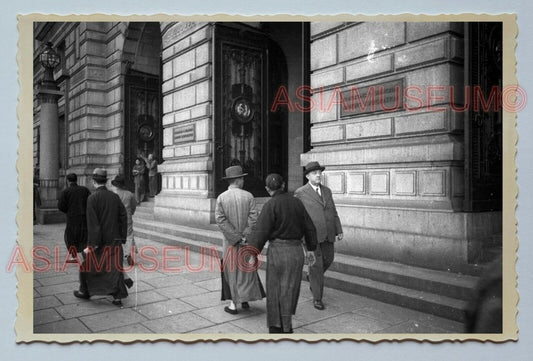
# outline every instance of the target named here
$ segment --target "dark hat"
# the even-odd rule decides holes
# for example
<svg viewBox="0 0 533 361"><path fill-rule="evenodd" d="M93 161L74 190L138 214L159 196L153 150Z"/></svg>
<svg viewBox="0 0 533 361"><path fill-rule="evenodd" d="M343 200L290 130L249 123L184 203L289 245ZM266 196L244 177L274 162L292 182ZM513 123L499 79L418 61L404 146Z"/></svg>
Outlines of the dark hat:
<svg viewBox="0 0 533 361"><path fill-rule="evenodd" d="M282 185L284 181L282 176L278 174L274 173L272 173L267 176L265 180L265 184L270 190L275 191L281 188Z"/></svg>
<svg viewBox="0 0 533 361"><path fill-rule="evenodd" d="M122 188L121 189L125 188L125 180L124 175L120 174L116 176L115 177L111 182L112 185L118 188Z"/></svg>
<svg viewBox="0 0 533 361"><path fill-rule="evenodd" d="M325 167L321 166L318 162L314 161L310 162L305 166L305 168L304 175L306 175L310 172L317 170L319 170L324 171Z"/></svg>
<svg viewBox="0 0 533 361"><path fill-rule="evenodd" d="M107 181L107 172L105 169L101 168L95 168L92 175L93 180L97 181L98 182L103 182Z"/></svg>
<svg viewBox="0 0 533 361"><path fill-rule="evenodd" d="M243 177L247 175L247 173L243 173L242 167L238 165L234 166L231 166L225 169L225 175L227 175L221 179L231 179Z"/></svg>
<svg viewBox="0 0 533 361"><path fill-rule="evenodd" d="M70 173L66 175L66 177L67 181L72 182L77 182L77 175L74 173Z"/></svg>

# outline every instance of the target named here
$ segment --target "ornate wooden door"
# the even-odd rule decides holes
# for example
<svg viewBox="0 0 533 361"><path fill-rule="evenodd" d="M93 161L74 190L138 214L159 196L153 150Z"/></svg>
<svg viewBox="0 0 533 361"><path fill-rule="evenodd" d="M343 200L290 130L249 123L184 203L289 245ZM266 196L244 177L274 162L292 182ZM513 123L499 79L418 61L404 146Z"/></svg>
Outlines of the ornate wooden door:
<svg viewBox="0 0 533 361"><path fill-rule="evenodd" d="M160 94L160 82L157 76L146 74L136 71L130 69L125 78L125 120L124 173L127 187L132 191L134 187L133 184L132 169L135 163L137 157L140 153L146 158L148 154L152 153L157 160L161 163L162 145L162 130L160 110L161 97ZM148 187L148 182L146 177L145 185Z"/></svg>
<svg viewBox="0 0 533 361"><path fill-rule="evenodd" d="M215 194L219 194L227 188L227 183L222 180L225 168L232 165L241 165L246 173L244 188L257 197L268 196L264 188L264 179L268 173L275 172L287 176L287 114L282 110L271 112L270 105L279 86L286 85L287 77L285 58L277 45L264 34L258 30L238 24L231 25L215 24Z"/></svg>

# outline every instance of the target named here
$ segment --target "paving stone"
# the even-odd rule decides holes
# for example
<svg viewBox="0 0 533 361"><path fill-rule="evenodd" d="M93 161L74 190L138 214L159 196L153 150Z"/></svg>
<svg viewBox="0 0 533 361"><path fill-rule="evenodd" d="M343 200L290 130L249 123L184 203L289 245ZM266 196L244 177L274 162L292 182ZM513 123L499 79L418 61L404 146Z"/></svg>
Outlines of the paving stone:
<svg viewBox="0 0 533 361"><path fill-rule="evenodd" d="M397 333L406 334L404 333L413 334L422 334L443 333L456 332L454 331L447 331L441 328L437 327L427 324L420 323L412 320L408 320L399 324L379 330L379 333Z"/></svg>
<svg viewBox="0 0 533 361"><path fill-rule="evenodd" d="M223 323L225 324L220 324L213 326L197 330L194 331L195 334L245 334L249 333L249 332L245 330L230 323Z"/></svg>
<svg viewBox="0 0 533 361"><path fill-rule="evenodd" d="M78 282L79 278L78 276L79 275L59 273L61 274L57 274L57 276L53 277L48 277L40 279L39 282L42 286L46 286L55 285L72 282ZM34 285L34 287L38 287L35 284Z"/></svg>
<svg viewBox="0 0 533 361"><path fill-rule="evenodd" d="M131 309L119 309L115 306L117 309L113 311L82 317L79 319L93 332L100 332L111 329L133 324L140 323L146 320L145 317Z"/></svg>
<svg viewBox="0 0 533 361"><path fill-rule="evenodd" d="M49 295L53 295L61 293L66 293L70 291L72 295L72 290L77 290L79 287L79 282L75 281L77 282L72 282L55 285L38 287L36 289L39 293L41 295L45 296Z"/></svg>
<svg viewBox="0 0 533 361"><path fill-rule="evenodd" d="M220 280L221 275L220 272L214 272L207 270L209 271L195 272L190 272L183 275L185 278L193 282L195 282L214 279Z"/></svg>
<svg viewBox="0 0 533 361"><path fill-rule="evenodd" d="M47 308L49 309L38 310L33 312L34 320L34 326L52 322L63 320L63 319L60 314L53 309L51 308Z"/></svg>
<svg viewBox="0 0 533 361"><path fill-rule="evenodd" d="M239 319L231 322L233 324L238 327L243 329L250 333L258 334L263 333L268 333L267 318L266 311L255 314L249 317ZM292 321L293 330L299 329L304 326L302 322L294 317L293 316Z"/></svg>
<svg viewBox="0 0 533 361"><path fill-rule="evenodd" d="M34 333L45 333L60 334L64 333L66 334L87 333L91 332L84 324L77 319L69 319L71 320L66 320L55 322L50 323L34 327Z"/></svg>
<svg viewBox="0 0 533 361"><path fill-rule="evenodd" d="M184 313L178 315L167 317L160 319L148 321L141 323L146 327L156 333L183 333L190 332L208 327L214 325L213 323L193 313Z"/></svg>
<svg viewBox="0 0 533 361"><path fill-rule="evenodd" d="M326 304L333 305L341 307L347 311L355 310L366 307L372 307L377 301L364 297L332 289L326 288L324 291L323 300Z"/></svg>
<svg viewBox="0 0 533 361"><path fill-rule="evenodd" d="M55 277L57 277L59 273L63 275L69 274L65 271L66 272L57 271L53 269L49 270L40 272L36 271L33 274L33 278L37 280L40 280L44 278Z"/></svg>
<svg viewBox="0 0 533 361"><path fill-rule="evenodd" d="M308 324L316 322L322 320L326 318L330 318L340 314L346 312L343 308L336 305L325 304L325 310L318 310L314 308L312 300L300 302L297 307L296 314L292 318L300 321L304 324Z"/></svg>
<svg viewBox="0 0 533 361"><path fill-rule="evenodd" d="M239 313L235 315L230 314L224 311L224 306L220 305L220 306L211 307L193 311L193 313L202 317L216 324L233 321L234 320L245 317L249 317L252 315L256 314L261 311L255 308L251 308L248 310L243 310L239 307Z"/></svg>
<svg viewBox="0 0 533 361"><path fill-rule="evenodd" d="M311 329L307 327L302 327L294 328L294 324L293 326L293 332L296 334L314 334L315 332Z"/></svg>
<svg viewBox="0 0 533 361"><path fill-rule="evenodd" d="M144 281L154 288L158 289L160 288L173 286L186 284L191 282L187 279L181 276L173 276L175 277L169 276L164 276L162 277L150 279Z"/></svg>
<svg viewBox="0 0 533 361"><path fill-rule="evenodd" d="M48 308L52 308L58 306L62 304L55 296L45 296L43 297L34 297L33 304L34 311Z"/></svg>
<svg viewBox="0 0 533 361"><path fill-rule="evenodd" d="M209 291L219 291L220 293L221 287L221 279L219 278L214 278L216 279L212 279L198 282L193 283L197 286L204 288Z"/></svg>
<svg viewBox="0 0 533 361"><path fill-rule="evenodd" d="M176 299L169 300L153 303L139 307L138 307L137 311L141 314L149 319L155 319L174 315L190 311L195 309L195 307Z"/></svg>
<svg viewBox="0 0 533 361"><path fill-rule="evenodd" d="M374 333L387 327L388 327L388 324L382 321L377 320L359 315L358 314L349 312L350 313L345 313L316 322L310 325L306 325L305 327L312 330L317 333L334 333L357 334L363 334Z"/></svg>
<svg viewBox="0 0 533 361"><path fill-rule="evenodd" d="M106 299L101 298L99 299L83 300L75 299L78 301L75 303L66 305L58 307L56 307L57 312L64 318L67 319L95 314L102 313L114 310L118 307L113 305Z"/></svg>
<svg viewBox="0 0 533 361"><path fill-rule="evenodd" d="M365 307L352 312L365 317L366 317L381 321L386 323L390 325L394 325L399 324L405 322L409 319L405 314L399 313L392 313L382 309L373 307Z"/></svg>
<svg viewBox="0 0 533 361"><path fill-rule="evenodd" d="M266 313L260 313L247 317L232 321L230 323L244 330L249 333L255 333L253 334L262 333L268 333L267 323L266 318Z"/></svg>
<svg viewBox="0 0 533 361"><path fill-rule="evenodd" d="M169 298L179 298L187 296L200 294L207 293L205 289L196 286L192 284L183 284L177 286L158 289L159 293Z"/></svg>
<svg viewBox="0 0 533 361"><path fill-rule="evenodd" d="M161 301L168 299L154 290L145 291L136 293L131 291L127 298L122 300L125 307L131 307L135 308L135 305L139 306L142 305L153 303Z"/></svg>
<svg viewBox="0 0 533 361"><path fill-rule="evenodd" d="M159 271L145 271L137 267L137 276L139 280L147 280L161 277L166 276L165 274ZM133 271L128 273L131 277L136 273Z"/></svg>
<svg viewBox="0 0 533 361"><path fill-rule="evenodd" d="M103 333L128 334L152 334L153 332L149 329L140 324L131 324L133 325L128 325L123 327L115 328L105 331L101 332Z"/></svg>
<svg viewBox="0 0 533 361"><path fill-rule="evenodd" d="M219 291L209 292L209 293L192 296L182 297L181 300L190 304L196 308L204 308L218 305L222 305L221 296L221 292Z"/></svg>
<svg viewBox="0 0 533 361"><path fill-rule="evenodd" d="M131 294L135 292L142 292L156 289L151 285L145 281L138 280L134 278L131 279L134 281L132 288L128 289L128 293Z"/></svg>

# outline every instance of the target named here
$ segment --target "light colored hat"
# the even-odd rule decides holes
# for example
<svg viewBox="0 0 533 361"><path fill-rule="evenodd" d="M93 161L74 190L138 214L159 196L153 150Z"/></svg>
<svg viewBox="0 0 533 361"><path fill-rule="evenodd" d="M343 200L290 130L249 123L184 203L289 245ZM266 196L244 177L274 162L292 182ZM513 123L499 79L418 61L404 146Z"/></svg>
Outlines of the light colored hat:
<svg viewBox="0 0 533 361"><path fill-rule="evenodd" d="M102 182L107 181L107 172L105 169L101 168L95 168L92 175L92 178L96 181Z"/></svg>
<svg viewBox="0 0 533 361"><path fill-rule="evenodd" d="M243 170L241 166L237 165L233 166L232 166L225 169L225 175L227 175L221 179L231 179L243 177L247 175L247 173L243 173Z"/></svg>

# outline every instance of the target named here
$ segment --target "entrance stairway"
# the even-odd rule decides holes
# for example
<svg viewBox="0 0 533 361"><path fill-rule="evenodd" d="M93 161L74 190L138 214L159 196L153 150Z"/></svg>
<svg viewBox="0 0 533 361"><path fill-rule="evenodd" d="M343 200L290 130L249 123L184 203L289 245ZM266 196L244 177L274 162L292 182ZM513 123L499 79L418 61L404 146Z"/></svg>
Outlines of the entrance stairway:
<svg viewBox="0 0 533 361"><path fill-rule="evenodd" d="M325 275L325 286L400 306L461 322L465 320L465 312L469 298L477 282L480 268L475 266L469 267L464 274L429 269L396 263L336 254L334 263ZM178 246L189 251L201 252L212 247L218 248L220 258L220 251L222 247L222 236L216 225L210 225L206 230L163 222L156 220L153 213L154 205L153 200L141 203L134 216L134 233L137 240L147 240L156 241L166 245ZM268 260L264 256L262 269Z"/></svg>

